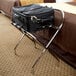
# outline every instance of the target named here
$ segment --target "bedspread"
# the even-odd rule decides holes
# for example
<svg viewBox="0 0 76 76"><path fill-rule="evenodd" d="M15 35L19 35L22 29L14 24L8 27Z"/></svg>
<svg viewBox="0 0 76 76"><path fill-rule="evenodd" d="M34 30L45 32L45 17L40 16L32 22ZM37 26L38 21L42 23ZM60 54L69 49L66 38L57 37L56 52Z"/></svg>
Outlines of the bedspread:
<svg viewBox="0 0 76 76"><path fill-rule="evenodd" d="M1 10L9 17L13 16L12 15L12 7L15 6L19 6L20 5L19 0L0 0L0 10Z"/></svg>

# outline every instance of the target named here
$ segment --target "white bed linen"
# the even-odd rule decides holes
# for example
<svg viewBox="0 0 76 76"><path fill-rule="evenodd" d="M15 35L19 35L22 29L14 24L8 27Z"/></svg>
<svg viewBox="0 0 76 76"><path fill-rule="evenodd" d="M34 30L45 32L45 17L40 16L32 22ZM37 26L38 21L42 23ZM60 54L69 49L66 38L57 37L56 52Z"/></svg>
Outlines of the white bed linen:
<svg viewBox="0 0 76 76"><path fill-rule="evenodd" d="M76 6L74 5L69 4L65 3L42 3L39 5L51 7L52 6L54 8L62 10L65 12L70 12L68 13L76 14Z"/></svg>

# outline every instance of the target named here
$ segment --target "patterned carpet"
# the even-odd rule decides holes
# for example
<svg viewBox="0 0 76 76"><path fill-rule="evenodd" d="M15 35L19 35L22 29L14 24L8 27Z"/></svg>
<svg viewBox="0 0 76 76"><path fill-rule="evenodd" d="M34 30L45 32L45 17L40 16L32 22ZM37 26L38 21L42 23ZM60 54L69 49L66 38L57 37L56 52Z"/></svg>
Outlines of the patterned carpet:
<svg viewBox="0 0 76 76"><path fill-rule="evenodd" d="M17 43L18 42L20 37L21 37L22 33L13 26L11 24L11 20L5 16L1 14L0 15L0 76L76 76L76 70L67 64L65 63L61 60L59 62L47 51L42 57L39 61L34 68L35 69L32 69L32 65L33 65L36 59L37 59L41 52L43 48L43 47L37 44L37 47L40 49L36 49L34 46L34 43L29 39L25 36L18 47L16 51L17 55L15 55L15 51L14 48Z"/></svg>

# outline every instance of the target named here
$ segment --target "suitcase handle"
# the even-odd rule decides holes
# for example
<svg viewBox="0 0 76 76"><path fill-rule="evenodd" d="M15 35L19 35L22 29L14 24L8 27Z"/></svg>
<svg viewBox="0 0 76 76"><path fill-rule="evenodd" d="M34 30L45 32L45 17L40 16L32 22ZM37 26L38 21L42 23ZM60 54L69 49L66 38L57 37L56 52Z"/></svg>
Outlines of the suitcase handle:
<svg viewBox="0 0 76 76"><path fill-rule="evenodd" d="M50 18L44 19L40 19L35 16L31 16L31 21L35 22L36 23L42 23L46 21L51 21L53 18L53 16L48 17Z"/></svg>

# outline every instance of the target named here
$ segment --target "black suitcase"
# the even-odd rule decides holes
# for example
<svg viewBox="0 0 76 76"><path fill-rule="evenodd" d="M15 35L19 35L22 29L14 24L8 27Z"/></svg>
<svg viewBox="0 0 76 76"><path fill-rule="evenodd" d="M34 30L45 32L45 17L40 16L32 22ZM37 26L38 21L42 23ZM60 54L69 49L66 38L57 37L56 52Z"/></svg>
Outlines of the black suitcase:
<svg viewBox="0 0 76 76"><path fill-rule="evenodd" d="M45 7L35 4L32 4L27 6L13 7L13 14L12 18L13 16L12 20L14 25L18 28L22 28L26 31L31 32L39 31L39 30L51 27L54 25L54 8L53 10L51 6L50 8L45 6Z"/></svg>

